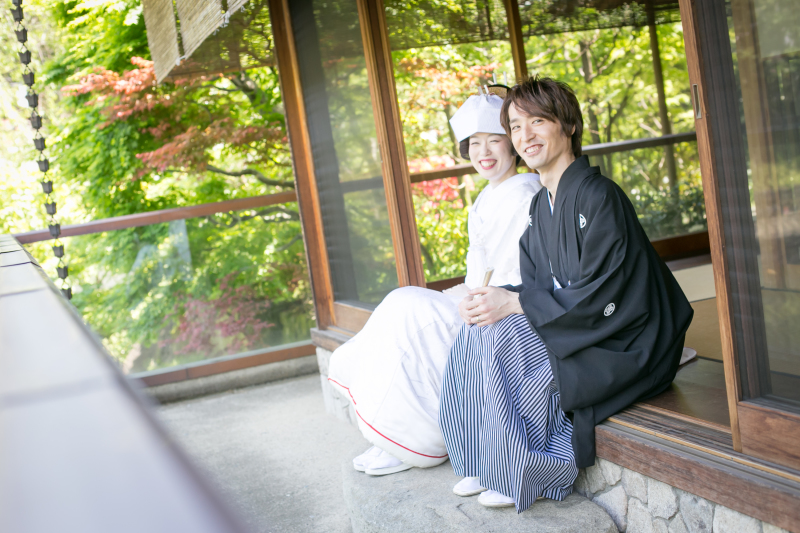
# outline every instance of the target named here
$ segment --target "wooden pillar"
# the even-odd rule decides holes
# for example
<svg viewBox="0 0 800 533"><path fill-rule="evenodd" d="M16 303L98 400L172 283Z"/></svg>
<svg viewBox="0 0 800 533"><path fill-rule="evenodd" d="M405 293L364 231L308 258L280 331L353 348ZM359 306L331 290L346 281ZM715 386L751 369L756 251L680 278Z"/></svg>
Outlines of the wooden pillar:
<svg viewBox="0 0 800 533"><path fill-rule="evenodd" d="M393 66L388 39L383 0L357 0L358 9L377 134L381 150L383 176L399 282L400 286L425 286L420 244L416 223L410 180L394 79Z"/></svg>
<svg viewBox="0 0 800 533"><path fill-rule="evenodd" d="M289 0L269 0L270 15L286 121L292 155L294 173L308 266L314 300L318 328L324 329L334 324L333 293L327 250L325 243L317 184L298 65L298 61L288 4Z"/></svg>
<svg viewBox="0 0 800 533"><path fill-rule="evenodd" d="M655 83L657 92L658 105L662 134L667 135L672 134L671 124L667 107L665 94L662 65L653 5L652 0L647 3L647 14L651 53ZM674 154L674 146L670 144L664 147L666 164L670 189L674 191L677 184L677 172Z"/></svg>
<svg viewBox="0 0 800 533"><path fill-rule="evenodd" d="M520 16L519 7L517 0L503 0L507 16L507 22L516 78L517 82L523 81L528 78L528 74Z"/></svg>

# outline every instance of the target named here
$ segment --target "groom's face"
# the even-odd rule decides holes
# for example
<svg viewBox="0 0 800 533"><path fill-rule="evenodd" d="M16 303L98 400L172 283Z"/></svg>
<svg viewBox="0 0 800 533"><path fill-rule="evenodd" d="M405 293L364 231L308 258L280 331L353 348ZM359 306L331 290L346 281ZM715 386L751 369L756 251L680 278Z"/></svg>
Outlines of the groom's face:
<svg viewBox="0 0 800 533"><path fill-rule="evenodd" d="M572 153L571 138L565 135L560 124L543 117L528 114L520 110L513 103L508 107L509 126L512 142L515 148L530 169L545 170L566 153Z"/></svg>

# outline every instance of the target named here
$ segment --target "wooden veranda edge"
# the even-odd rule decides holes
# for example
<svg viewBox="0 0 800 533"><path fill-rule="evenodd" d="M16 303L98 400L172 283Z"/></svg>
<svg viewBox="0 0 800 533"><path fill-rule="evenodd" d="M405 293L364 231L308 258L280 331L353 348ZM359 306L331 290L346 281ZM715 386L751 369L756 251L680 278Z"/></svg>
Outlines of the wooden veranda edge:
<svg viewBox="0 0 800 533"><path fill-rule="evenodd" d="M781 477L800 484L800 475L784 470L777 466L773 467L751 459L735 451L728 452L718 449L700 445L670 434L666 431L662 432L643 427L623 420L616 416L608 418L609 422L671 442L675 444L713 455L720 458ZM663 413L665 419L672 418L679 418L690 421L695 424L704 425L729 434L729 431L725 431L715 425L704 424L704 421L681 416L675 413ZM646 409L651 407L643 404L636 404Z"/></svg>

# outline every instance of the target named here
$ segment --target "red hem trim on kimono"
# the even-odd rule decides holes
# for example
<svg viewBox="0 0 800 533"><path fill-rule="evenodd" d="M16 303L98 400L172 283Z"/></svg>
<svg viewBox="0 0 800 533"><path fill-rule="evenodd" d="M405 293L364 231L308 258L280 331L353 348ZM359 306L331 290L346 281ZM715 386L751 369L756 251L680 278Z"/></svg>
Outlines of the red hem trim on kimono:
<svg viewBox="0 0 800 533"><path fill-rule="evenodd" d="M391 439L380 432L367 422L360 414L357 409L354 409L359 418L371 429L380 436L398 446L408 451L421 456L436 459L441 459L447 457L447 455L439 456L433 456L417 452ZM346 389L355 406L357 404L349 388L328 377L328 380L342 388Z"/></svg>

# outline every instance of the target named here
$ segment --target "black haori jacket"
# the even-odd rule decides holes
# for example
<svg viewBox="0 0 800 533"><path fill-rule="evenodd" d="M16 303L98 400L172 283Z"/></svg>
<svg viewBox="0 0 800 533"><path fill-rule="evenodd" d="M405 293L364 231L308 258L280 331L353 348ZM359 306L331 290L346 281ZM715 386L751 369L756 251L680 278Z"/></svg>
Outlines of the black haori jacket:
<svg viewBox="0 0 800 533"><path fill-rule="evenodd" d="M693 310L674 277L652 246L638 220L632 204L620 187L589 165L584 155L570 165L559 182L552 216L546 189L542 189L531 201L529 227L520 239L521 285L504 287L520 294L520 304L531 326L546 346L556 384L560 392L562 410L573 413L573 447L578 468L591 466L595 459L594 427L598 423L635 402L661 393L669 387L677 372L686 333L693 316ZM554 277L563 289L554 290Z"/></svg>

